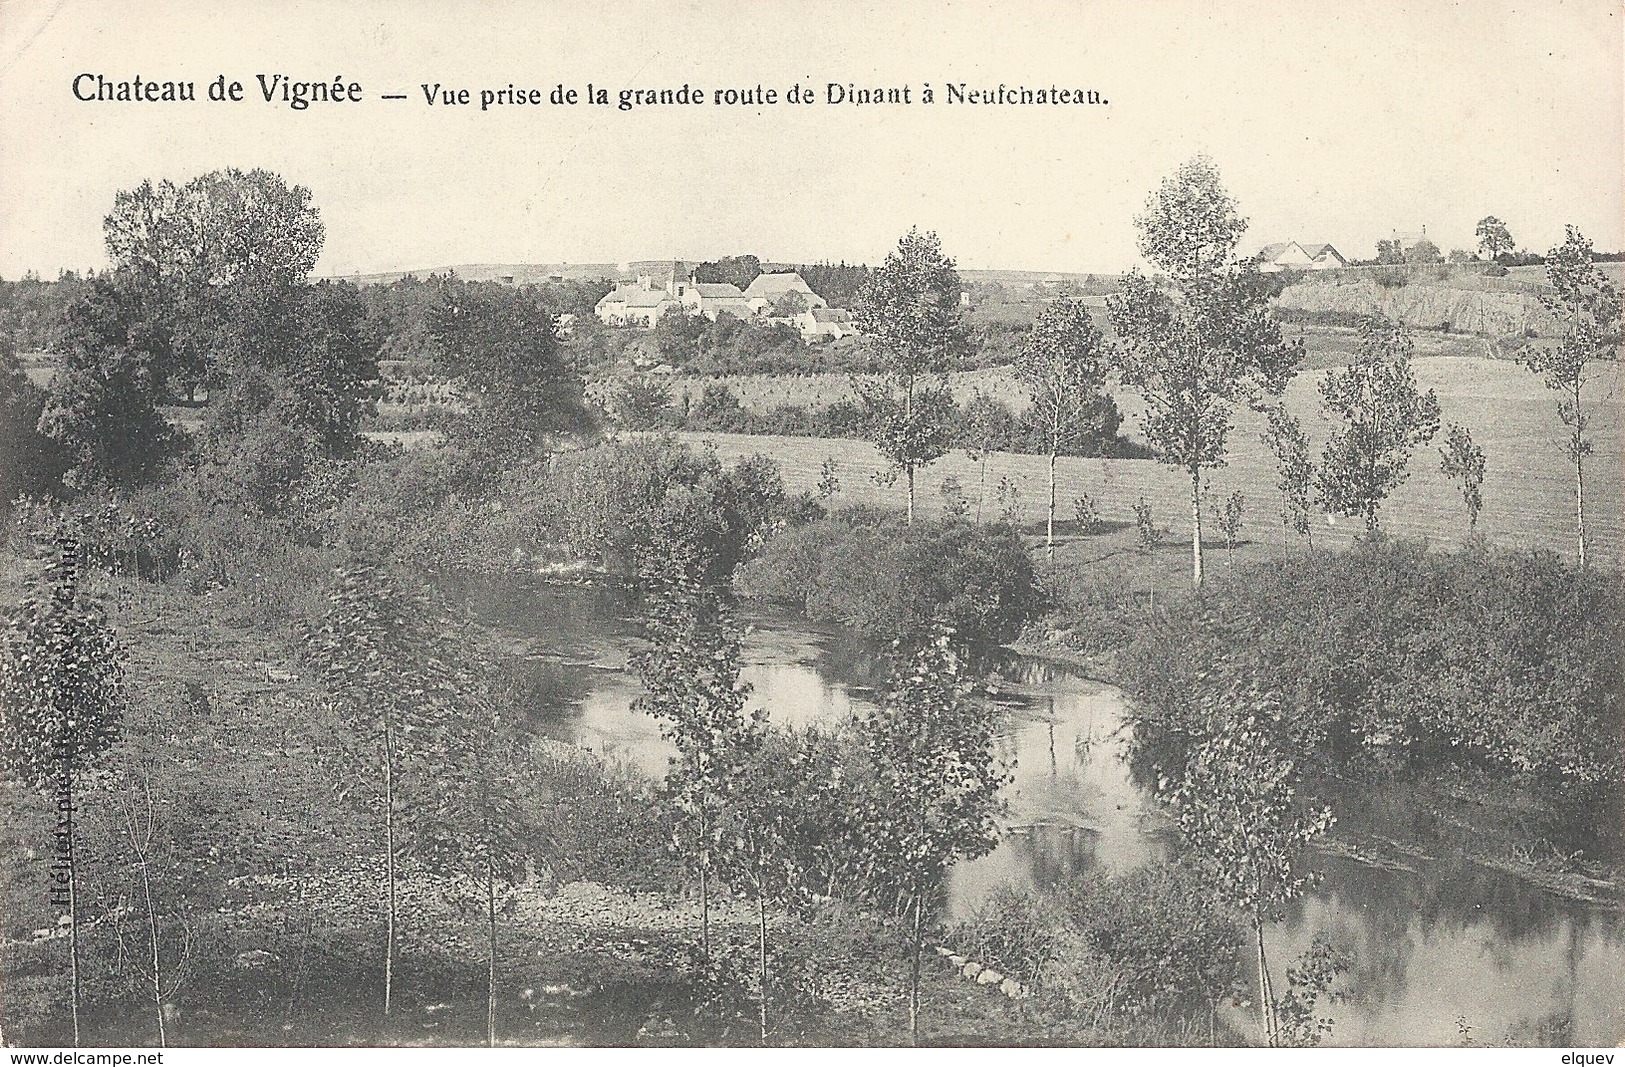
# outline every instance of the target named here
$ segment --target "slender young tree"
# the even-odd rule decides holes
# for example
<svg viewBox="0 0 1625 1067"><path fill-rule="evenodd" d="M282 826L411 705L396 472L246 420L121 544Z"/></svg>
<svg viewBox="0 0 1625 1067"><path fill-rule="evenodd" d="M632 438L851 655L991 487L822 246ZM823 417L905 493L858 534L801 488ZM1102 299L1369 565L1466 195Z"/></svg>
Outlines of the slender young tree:
<svg viewBox="0 0 1625 1067"><path fill-rule="evenodd" d="M925 931L934 920L945 875L955 860L976 858L991 850L997 842L997 820L1003 809L998 792L1009 776L994 761L992 714L968 699L969 679L948 633L944 632L912 653L898 656L884 703L863 721L861 730L874 773L867 815L868 843L882 898L895 905L910 924L909 1022L911 1042L919 1043L921 953Z"/></svg>
<svg viewBox="0 0 1625 1067"><path fill-rule="evenodd" d="M1015 365L1016 377L1032 397L1029 418L1043 429L1048 457L1048 502L1046 536L1047 556L1054 559L1054 529L1056 502L1056 460L1063 448L1101 427L1105 413L1102 392L1105 381L1105 343L1081 299L1062 297L1046 306L1018 352Z"/></svg>
<svg viewBox="0 0 1625 1067"><path fill-rule="evenodd" d="M1307 844L1328 830L1333 821L1329 809L1305 810L1298 797L1298 771L1273 728L1290 715L1281 698L1247 683L1233 681L1213 688L1204 695L1217 726L1189 752L1181 779L1163 785L1165 797L1175 806L1181 837L1209 869L1220 894L1246 916L1254 934L1259 987L1260 1024L1266 1041L1272 1048L1281 1043L1263 933L1266 926L1281 917L1285 905L1314 880L1300 869Z"/></svg>
<svg viewBox="0 0 1625 1067"><path fill-rule="evenodd" d="M1142 496L1132 508L1134 515L1140 549L1147 559L1149 590L1148 613L1155 615L1156 568L1155 561L1155 551L1165 538L1166 529L1156 523L1151 505Z"/></svg>
<svg viewBox="0 0 1625 1067"><path fill-rule="evenodd" d="M771 972L768 906L792 903L804 891L810 874L805 856L796 848L798 833L803 827L804 805L820 788L810 773L818 766L816 738L810 743L791 729L758 722L749 739L749 749L737 778L727 786L724 808L720 866L731 887L744 890L756 902L758 934L759 1027L762 1044L770 1044L774 1030L770 1000L775 976Z"/></svg>
<svg viewBox="0 0 1625 1067"><path fill-rule="evenodd" d="M1569 430L1561 445L1574 470L1577 544L1579 566L1586 567L1587 532L1585 514L1584 460L1594 448L1587 434L1589 419L1583 408L1584 392L1592 377L1592 363L1618 359L1621 336L1621 298L1617 289L1593 261L1592 243L1574 226L1567 226L1565 241L1547 254L1547 280L1553 291L1540 297L1542 305L1557 320L1564 334L1555 346L1530 346L1520 358L1521 364L1542 377L1547 388L1558 393L1557 410L1562 424Z"/></svg>
<svg viewBox="0 0 1625 1067"><path fill-rule="evenodd" d="M1315 469L1310 453L1308 440L1298 420L1279 405L1269 407L1266 428L1261 438L1274 459L1277 477L1276 486L1281 495L1282 549L1286 554L1288 532L1293 531L1308 539L1309 548L1313 549L1311 511Z"/></svg>
<svg viewBox="0 0 1625 1067"><path fill-rule="evenodd" d="M960 434L967 458L978 466L978 494L974 514L974 524L980 526L986 496L988 460L1003 438L1007 438L1006 427L1001 425L994 412L1002 410L992 398L978 392L964 407Z"/></svg>
<svg viewBox="0 0 1625 1067"><path fill-rule="evenodd" d="M649 594L646 623L651 646L635 664L646 691L633 706L659 719L665 735L677 749L666 775L666 791L679 815L678 848L700 882L701 954L710 961L710 880L716 874L729 788L738 780L756 742L762 723L761 715L747 716L744 705L750 687L739 681L740 657L738 629L720 591L678 574Z"/></svg>
<svg viewBox="0 0 1625 1067"><path fill-rule="evenodd" d="M466 671L459 670L456 703L445 726L424 740L432 770L406 797L418 808L412 830L416 852L430 871L449 879L454 890L480 910L485 928L487 976L486 1023L488 1048L497 1045L496 995L499 958L499 918L512 901L514 892L530 870L529 844L539 833L518 802L524 788L522 744L480 683Z"/></svg>
<svg viewBox="0 0 1625 1067"><path fill-rule="evenodd" d="M1233 565L1234 553L1243 524L1246 502L1244 494L1236 489L1215 506L1215 524L1224 538L1226 550L1226 567Z"/></svg>
<svg viewBox="0 0 1625 1067"><path fill-rule="evenodd" d="M169 1025L166 1011L192 971L194 941L193 910L217 904L219 868L199 845L201 824L208 818L189 791L197 785L191 776L165 773L175 756L175 739L185 730L166 701L141 701L123 723L119 745L109 755L104 774L98 776L96 800L114 816L98 827L102 836L95 840L105 921L112 929L118 944L118 959L129 966L144 988L152 1010L158 1045L168 1047ZM127 934L126 922L135 919ZM224 842L210 834L208 840Z"/></svg>
<svg viewBox="0 0 1625 1067"><path fill-rule="evenodd" d="M1469 521L1469 534L1476 530L1476 524L1483 505L1482 490L1486 469L1486 458L1483 449L1475 443L1468 429L1458 423L1447 426L1445 446L1440 450L1443 473L1459 484Z"/></svg>
<svg viewBox="0 0 1625 1067"><path fill-rule="evenodd" d="M305 656L319 672L342 717L377 761L377 783L384 824L383 858L386 870L382 895L385 919L383 1015L391 1014L398 924L398 866L407 828L400 798L406 762L421 753L420 741L444 729L448 710L459 695L457 677L441 652L443 614L433 608L422 594L406 587L384 566L358 559L337 570L325 617L304 637Z"/></svg>
<svg viewBox="0 0 1625 1067"><path fill-rule="evenodd" d="M953 260L944 254L937 234L911 229L863 286L853 316L859 329L875 337L887 369L879 381L856 383L856 391L867 410L873 441L894 471L901 471L906 478L908 521L913 521L916 472L952 448L951 419L954 407L945 385L945 373L969 344L960 304L961 285Z"/></svg>
<svg viewBox="0 0 1625 1067"><path fill-rule="evenodd" d="M1335 425L1324 450L1317 478L1321 503L1332 513L1363 517L1367 531L1377 531L1380 504L1406 479L1408 462L1415 449L1431 441L1439 427L1440 407L1434 391L1420 392L1409 364L1414 343L1407 327L1379 315L1362 324L1355 359L1343 371L1330 371L1320 385L1323 409Z"/></svg>
<svg viewBox="0 0 1625 1067"><path fill-rule="evenodd" d="M120 647L99 609L83 596L80 584L81 551L77 540L62 537L42 575L33 580L0 639L0 767L46 793L55 801L56 821L51 901L67 909L70 955L70 1004L74 1045L80 1045L82 992L79 917L79 869L75 815L80 782L118 737L127 706Z"/></svg>
<svg viewBox="0 0 1625 1067"><path fill-rule="evenodd" d="M1145 436L1161 462L1183 470L1190 477L1192 583L1199 587L1203 576L1201 494L1203 470L1224 465L1232 406L1240 400L1256 401L1262 393L1279 396L1303 359L1302 342L1286 342L1269 306L1269 291L1253 259L1238 260L1234 252L1247 226L1209 159L1198 157L1180 167L1149 199L1144 213L1136 219L1141 255L1167 276L1167 286L1133 271L1107 303L1118 336L1119 377L1146 400Z"/></svg>

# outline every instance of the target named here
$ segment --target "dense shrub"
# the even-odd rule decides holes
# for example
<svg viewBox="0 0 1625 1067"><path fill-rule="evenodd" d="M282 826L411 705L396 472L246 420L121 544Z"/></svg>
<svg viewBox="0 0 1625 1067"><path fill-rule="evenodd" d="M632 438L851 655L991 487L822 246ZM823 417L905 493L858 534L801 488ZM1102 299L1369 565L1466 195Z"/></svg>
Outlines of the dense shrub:
<svg viewBox="0 0 1625 1067"><path fill-rule="evenodd" d="M1203 736L1209 731L1199 695L1218 671L1250 673L1264 687L1284 694L1294 713L1289 726L1299 750L1327 755L1365 750L1469 763L1578 783L1617 783L1625 778L1621 747L1624 631L1614 574L1577 571L1551 553L1469 551L1458 554L1427 553L1420 545L1365 540L1349 553L1316 555L1244 568L1217 580L1146 630L1124 657L1125 681L1138 702L1137 738L1152 743Z"/></svg>
<svg viewBox="0 0 1625 1067"><path fill-rule="evenodd" d="M532 799L536 820L548 830L540 851L553 877L561 881L586 880L638 889L654 889L672 884L680 873L667 845L673 831L668 810L656 801L654 783L623 765L607 762L574 747L547 741L537 741L532 754L537 794Z"/></svg>
<svg viewBox="0 0 1625 1067"><path fill-rule="evenodd" d="M905 524L899 519L866 510L850 510L786 530L768 541L761 556L741 571L738 584L746 595L795 604L814 620L838 622L876 639L921 638L938 625L952 626L966 641L1001 643L1013 639L1040 607L1032 563L1017 532L1006 524L978 527L960 519Z"/></svg>
<svg viewBox="0 0 1625 1067"><path fill-rule="evenodd" d="M1070 649L1090 656L1112 653L1129 645L1145 624L1148 608L1136 596L1137 581L1116 561L1085 561L1064 558L1045 562L1038 573L1048 615L1047 625L1057 631L1056 637Z"/></svg>
<svg viewBox="0 0 1625 1067"><path fill-rule="evenodd" d="M649 567L680 567L699 579L726 580L741 562L755 553L769 533L798 506L785 494L776 463L756 455L725 469L714 453L693 451L668 439L649 438L628 442L606 443L561 456L548 474L545 497L547 535L635 585L648 577Z"/></svg>
<svg viewBox="0 0 1625 1067"><path fill-rule="evenodd" d="M1097 873L1036 894L1001 890L948 936L955 949L1095 1019L1116 1016L1201 1019L1211 1022L1219 1002L1237 987L1242 931L1212 892L1199 870L1182 861L1153 865L1113 879Z"/></svg>

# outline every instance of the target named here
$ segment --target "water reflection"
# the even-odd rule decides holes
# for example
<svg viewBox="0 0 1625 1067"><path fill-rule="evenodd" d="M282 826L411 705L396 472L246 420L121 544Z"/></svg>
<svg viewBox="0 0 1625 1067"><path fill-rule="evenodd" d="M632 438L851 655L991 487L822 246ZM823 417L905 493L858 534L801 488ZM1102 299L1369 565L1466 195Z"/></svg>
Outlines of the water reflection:
<svg viewBox="0 0 1625 1067"><path fill-rule="evenodd" d="M1625 1036L1625 929L1617 908L1571 901L1463 857L1470 826L1439 820L1401 780L1329 784L1341 841L1376 839L1406 845L1381 865L1351 859L1334 848L1312 857L1323 879L1266 937L1280 988L1286 967L1322 932L1352 946L1357 961L1346 1002L1321 1007L1335 1022L1334 1043L1360 1045L1444 1045L1517 1041L1612 1045ZM998 750L1015 775L1007 791L1010 829L995 851L950 872L949 910L961 916L1000 886L1040 888L1088 871L1124 872L1157 859L1169 849L1166 826L1122 757L1128 744L1121 693L1048 663L1005 655L994 662L996 701L1004 717ZM468 601L513 640L516 655L542 659L536 682L556 681L557 692L537 695L533 712L539 730L659 775L672 751L651 718L630 709L642 689L625 665L637 646L636 623L613 595L502 585L486 595L472 588ZM883 676L882 659L872 647L769 614L747 615L743 650L753 706L766 707L779 722L835 723L871 708Z"/></svg>

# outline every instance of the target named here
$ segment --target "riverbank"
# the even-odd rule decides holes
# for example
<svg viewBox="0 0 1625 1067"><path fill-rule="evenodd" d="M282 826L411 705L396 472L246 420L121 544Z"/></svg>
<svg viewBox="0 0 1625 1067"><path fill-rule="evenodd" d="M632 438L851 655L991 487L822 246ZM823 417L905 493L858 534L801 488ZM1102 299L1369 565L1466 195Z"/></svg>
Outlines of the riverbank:
<svg viewBox="0 0 1625 1067"><path fill-rule="evenodd" d="M1411 827L1428 827L1439 839L1429 842L1378 829L1355 830L1341 822L1314 848L1327 854L1347 857L1375 868L1403 868L1415 862L1469 862L1512 877L1564 899L1625 909L1625 835L1615 833L1608 853L1575 849L1566 851L1550 842L1517 834L1519 828L1545 821L1528 791L1535 783L1518 784L1517 780L1449 769L1408 777ZM1103 685L1122 687L1113 652L1089 654L1067 645L1068 630L1030 630L1007 647L1012 653L1064 667ZM1344 777L1340 789L1324 789L1315 795L1335 803L1337 792L1371 787ZM1625 812L1599 821L1617 828L1625 822ZM1448 850L1438 847L1446 834L1451 841Z"/></svg>

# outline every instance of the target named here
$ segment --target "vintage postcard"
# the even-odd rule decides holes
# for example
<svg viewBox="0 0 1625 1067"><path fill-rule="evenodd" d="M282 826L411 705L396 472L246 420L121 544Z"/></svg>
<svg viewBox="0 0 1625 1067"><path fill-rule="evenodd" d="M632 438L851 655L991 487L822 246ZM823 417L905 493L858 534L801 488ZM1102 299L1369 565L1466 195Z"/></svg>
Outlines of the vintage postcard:
<svg viewBox="0 0 1625 1067"><path fill-rule="evenodd" d="M819 2L0 0L0 1039L23 1063L187 1064L190 1049L436 1050L552 1047L1161 1047L1182 1058L1252 1047L1532 1048L1564 1063L1608 1063L1625 1034L1625 421L1619 364L1625 267L1625 11L1616 0Z"/></svg>

